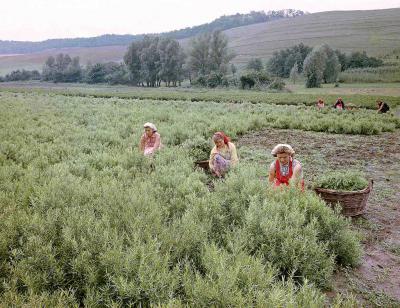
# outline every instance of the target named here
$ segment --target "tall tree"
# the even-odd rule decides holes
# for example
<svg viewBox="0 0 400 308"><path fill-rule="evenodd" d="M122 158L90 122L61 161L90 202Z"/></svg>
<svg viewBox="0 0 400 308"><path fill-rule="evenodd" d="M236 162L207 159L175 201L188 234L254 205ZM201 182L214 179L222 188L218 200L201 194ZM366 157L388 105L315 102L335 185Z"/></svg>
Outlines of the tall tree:
<svg viewBox="0 0 400 308"><path fill-rule="evenodd" d="M210 44L211 42L210 49L210 67L211 71L224 75L228 72L228 65L231 60L235 57L234 53L228 49L228 40L227 36L220 31L214 31L212 34Z"/></svg>
<svg viewBox="0 0 400 308"><path fill-rule="evenodd" d="M303 71L306 78L306 88L320 87L323 80L324 74L326 67L327 56L323 46L316 46L311 52L304 61L303 67Z"/></svg>
<svg viewBox="0 0 400 308"><path fill-rule="evenodd" d="M130 73L130 78L131 82L133 85L137 85L140 83L141 79L140 73L141 71L141 57L142 41L134 41L128 48L127 52L124 56L124 61Z"/></svg>
<svg viewBox="0 0 400 308"><path fill-rule="evenodd" d="M220 31L213 31L215 32L203 34L193 39L191 43L191 49L189 55L189 65L192 73L191 75L195 77L202 76L206 76L212 73L221 75L225 75L228 71L230 61L233 59L234 55L228 48L228 38Z"/></svg>
<svg viewBox="0 0 400 308"><path fill-rule="evenodd" d="M323 79L325 83L331 83L336 82L339 74L341 70L341 66L338 58L336 53L335 52L329 45L325 44L321 46L323 47L322 48L326 54L326 66L323 75Z"/></svg>
<svg viewBox="0 0 400 308"><path fill-rule="evenodd" d="M299 70L297 62L293 65L293 66L290 73L290 79L292 80L293 84L295 84L298 78L299 72Z"/></svg>
<svg viewBox="0 0 400 308"><path fill-rule="evenodd" d="M211 33L206 33L194 38L191 43L191 49L189 55L189 64L192 75L195 77L209 74L211 70L210 67L210 51Z"/></svg>

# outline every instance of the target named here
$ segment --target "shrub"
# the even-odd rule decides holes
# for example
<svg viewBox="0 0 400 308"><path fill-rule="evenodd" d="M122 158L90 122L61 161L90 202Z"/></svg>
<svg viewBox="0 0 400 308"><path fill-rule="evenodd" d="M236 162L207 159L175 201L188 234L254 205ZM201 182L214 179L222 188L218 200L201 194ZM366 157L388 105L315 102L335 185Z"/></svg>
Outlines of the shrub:
<svg viewBox="0 0 400 308"><path fill-rule="evenodd" d="M263 87L268 85L272 82L271 81L270 77L265 73L261 71L250 71L250 72L243 74L240 78L241 89L250 89L254 87Z"/></svg>
<svg viewBox="0 0 400 308"><path fill-rule="evenodd" d="M201 137L198 136L194 138L186 140L183 144L182 142L182 147L189 150L189 154L194 160L198 161L203 160L207 160L211 151L211 149L213 145L208 141Z"/></svg>
<svg viewBox="0 0 400 308"><path fill-rule="evenodd" d="M276 78L270 83L269 88L270 89L281 91L285 88L285 83L282 79L278 78Z"/></svg>

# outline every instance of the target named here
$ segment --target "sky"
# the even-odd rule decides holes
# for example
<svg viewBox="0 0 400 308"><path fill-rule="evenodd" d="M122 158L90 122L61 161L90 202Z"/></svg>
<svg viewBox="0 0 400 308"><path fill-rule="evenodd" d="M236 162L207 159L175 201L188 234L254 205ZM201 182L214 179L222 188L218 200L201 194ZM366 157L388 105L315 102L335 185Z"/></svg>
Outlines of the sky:
<svg viewBox="0 0 400 308"><path fill-rule="evenodd" d="M0 40L37 41L54 38L90 37L105 34L138 34L163 32L193 26L208 22L223 15L264 10L264 11L286 9L290 8L311 12L316 12L338 10L364 10L400 7L400 0L328 0L324 1L298 0L280 0L276 1L254 0L145 0L138 1L134 0L0 0Z"/></svg>

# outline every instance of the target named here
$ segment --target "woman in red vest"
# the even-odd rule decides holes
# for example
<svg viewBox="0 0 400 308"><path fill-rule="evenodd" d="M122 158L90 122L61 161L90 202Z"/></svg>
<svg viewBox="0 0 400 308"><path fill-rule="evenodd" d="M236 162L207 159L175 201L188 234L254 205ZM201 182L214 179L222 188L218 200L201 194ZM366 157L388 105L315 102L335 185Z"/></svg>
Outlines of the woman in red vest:
<svg viewBox="0 0 400 308"><path fill-rule="evenodd" d="M269 182L274 184L275 188L283 184L287 186L291 182L299 183L300 187L304 190L304 183L301 164L298 160L294 159L295 152L291 146L287 144L278 144L271 152L272 155L278 159L271 163L269 171Z"/></svg>

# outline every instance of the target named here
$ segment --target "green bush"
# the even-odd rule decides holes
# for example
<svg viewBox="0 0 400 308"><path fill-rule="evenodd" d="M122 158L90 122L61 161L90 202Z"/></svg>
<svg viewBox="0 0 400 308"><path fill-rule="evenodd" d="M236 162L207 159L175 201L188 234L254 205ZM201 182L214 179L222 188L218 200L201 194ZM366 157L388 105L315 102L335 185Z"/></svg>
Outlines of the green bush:
<svg viewBox="0 0 400 308"><path fill-rule="evenodd" d="M368 181L365 177L365 175L358 171L348 170L339 170L335 171L332 171L324 174L316 178L315 183L315 187L337 190L342 191L358 191L364 189L368 186Z"/></svg>
<svg viewBox="0 0 400 308"><path fill-rule="evenodd" d="M251 89L255 87L264 87L268 86L271 82L271 78L264 72L260 71L251 71L244 74L240 77L240 84L242 89Z"/></svg>

